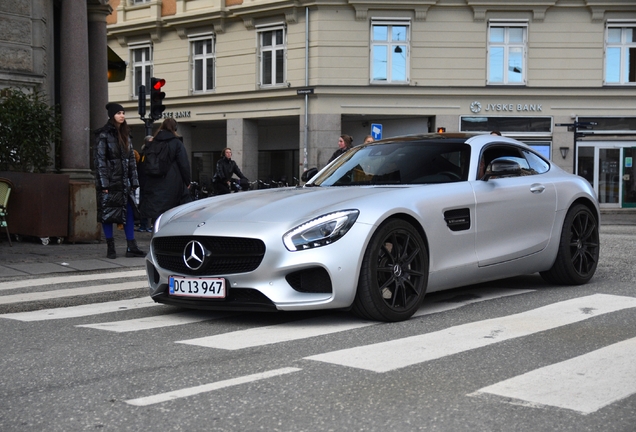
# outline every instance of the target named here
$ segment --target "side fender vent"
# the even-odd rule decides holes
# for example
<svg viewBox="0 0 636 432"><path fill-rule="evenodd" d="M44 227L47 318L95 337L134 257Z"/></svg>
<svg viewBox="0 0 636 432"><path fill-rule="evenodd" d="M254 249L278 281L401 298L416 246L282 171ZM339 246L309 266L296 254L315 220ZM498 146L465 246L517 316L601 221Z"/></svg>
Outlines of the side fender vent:
<svg viewBox="0 0 636 432"><path fill-rule="evenodd" d="M449 210L444 213L444 218L447 224L448 228L452 231L458 231L467 230L471 228L470 211L467 207L463 209L459 209Z"/></svg>

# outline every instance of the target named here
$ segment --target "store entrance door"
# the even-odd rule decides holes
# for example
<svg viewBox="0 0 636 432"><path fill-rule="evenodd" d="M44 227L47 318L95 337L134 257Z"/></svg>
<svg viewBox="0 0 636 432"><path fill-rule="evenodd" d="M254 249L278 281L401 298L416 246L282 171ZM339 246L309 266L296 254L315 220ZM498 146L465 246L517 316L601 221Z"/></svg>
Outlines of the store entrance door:
<svg viewBox="0 0 636 432"><path fill-rule="evenodd" d="M621 147L619 143L607 142L597 142L592 145L579 143L577 158L577 173L588 180L592 185L597 193L599 204L604 208L636 207L636 185L634 175L634 169L631 162L633 147Z"/></svg>
<svg viewBox="0 0 636 432"><path fill-rule="evenodd" d="M623 149L623 164L622 187L623 192L622 197L622 207L627 208L636 208L636 169L633 164L633 159L636 155L636 147L627 147Z"/></svg>

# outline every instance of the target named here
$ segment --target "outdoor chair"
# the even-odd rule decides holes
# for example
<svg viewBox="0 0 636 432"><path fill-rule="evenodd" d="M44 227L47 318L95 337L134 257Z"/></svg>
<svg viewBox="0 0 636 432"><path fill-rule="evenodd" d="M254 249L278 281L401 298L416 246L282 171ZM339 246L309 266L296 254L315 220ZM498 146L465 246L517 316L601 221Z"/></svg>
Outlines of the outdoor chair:
<svg viewBox="0 0 636 432"><path fill-rule="evenodd" d="M11 190L13 186L12 182L5 178L0 178L0 228L4 228L11 247L12 245L11 240L8 228L7 218L8 212L8 202Z"/></svg>

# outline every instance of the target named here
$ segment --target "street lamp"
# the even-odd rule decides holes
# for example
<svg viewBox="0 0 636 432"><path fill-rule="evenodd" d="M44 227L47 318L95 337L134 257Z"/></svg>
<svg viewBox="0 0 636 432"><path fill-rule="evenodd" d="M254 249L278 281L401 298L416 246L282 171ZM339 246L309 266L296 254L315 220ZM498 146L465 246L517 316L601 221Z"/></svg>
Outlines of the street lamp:
<svg viewBox="0 0 636 432"><path fill-rule="evenodd" d="M554 126L559 126L568 127L568 131L573 131L573 173L577 174L576 170L577 154L577 139L585 135L577 129L587 129L591 126L597 125L597 122L580 122L576 121L572 123L559 123ZM564 148L560 148L564 160L567 155L566 151L564 157Z"/></svg>

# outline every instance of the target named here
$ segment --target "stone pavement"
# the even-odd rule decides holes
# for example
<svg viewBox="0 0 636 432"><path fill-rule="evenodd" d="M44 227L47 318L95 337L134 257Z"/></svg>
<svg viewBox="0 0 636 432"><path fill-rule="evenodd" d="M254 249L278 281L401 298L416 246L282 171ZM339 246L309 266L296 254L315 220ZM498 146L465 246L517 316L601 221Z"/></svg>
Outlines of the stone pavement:
<svg viewBox="0 0 636 432"><path fill-rule="evenodd" d="M143 268L145 259L143 257L127 258L125 254L127 244L123 230L116 229L114 234L117 256L115 260L106 258L106 242L102 235L101 241L95 241L87 243L64 243L58 244L56 238L51 238L49 245L43 245L39 238L23 238L18 242L12 237L13 247L9 245L5 232L0 232L0 279L12 280L31 275L41 275L45 274L132 268ZM140 249L144 252L148 252L152 233L135 232L135 238Z"/></svg>
<svg viewBox="0 0 636 432"><path fill-rule="evenodd" d="M144 258L129 258L125 257L126 244L124 232L120 230L115 230L115 241L117 253L117 259L106 259L106 243L104 239L88 243L65 243L57 244L56 239L52 239L48 245L43 245L39 238L26 238L19 242L12 240L14 246L10 247L5 232L0 232L0 279L10 280L33 276L57 273L84 271L96 271L113 269L136 268L144 268ZM636 225L636 211L626 210L609 210L602 213L601 225ZM144 251L148 251L152 233L135 232L135 237L140 248Z"/></svg>

